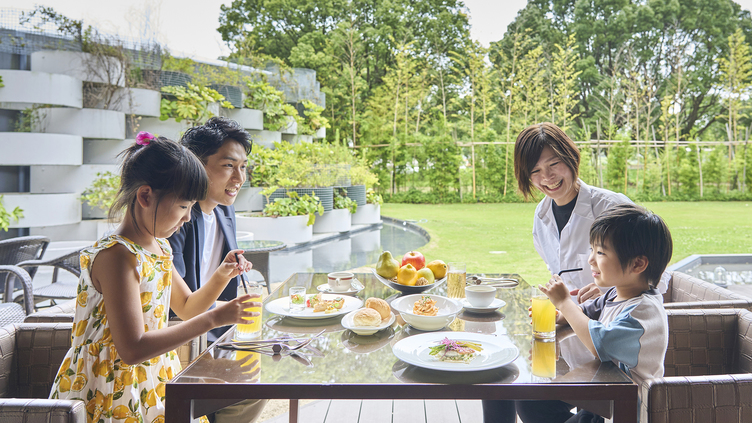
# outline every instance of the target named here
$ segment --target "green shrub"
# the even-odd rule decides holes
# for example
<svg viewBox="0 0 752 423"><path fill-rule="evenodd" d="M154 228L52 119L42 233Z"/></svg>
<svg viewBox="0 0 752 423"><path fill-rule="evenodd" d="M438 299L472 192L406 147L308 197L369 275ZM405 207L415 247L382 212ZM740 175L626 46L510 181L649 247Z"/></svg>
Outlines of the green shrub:
<svg viewBox="0 0 752 423"><path fill-rule="evenodd" d="M20 218L24 218L23 211L20 207L16 207L9 213L4 206L3 201L3 196L0 196L0 229L7 232L9 228L11 221L18 222Z"/></svg>
<svg viewBox="0 0 752 423"><path fill-rule="evenodd" d="M307 224L309 226L314 224L316 213L320 214L324 213L323 205L317 196L305 194L301 196L296 192L292 191L287 192L288 198L281 198L267 203L262 213L264 217L279 217L308 215L309 218Z"/></svg>

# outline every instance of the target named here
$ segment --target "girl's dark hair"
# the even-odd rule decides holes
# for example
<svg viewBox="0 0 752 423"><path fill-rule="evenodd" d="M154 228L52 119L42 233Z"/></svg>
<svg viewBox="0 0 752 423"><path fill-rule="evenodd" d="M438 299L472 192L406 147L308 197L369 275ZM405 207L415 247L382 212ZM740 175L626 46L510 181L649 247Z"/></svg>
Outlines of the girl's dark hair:
<svg viewBox="0 0 752 423"><path fill-rule="evenodd" d="M647 282L652 289L656 287L672 256L673 245L670 231L664 221L657 215L640 206L629 203L617 205L601 214L593 223L590 230L590 244L598 243L602 245L604 240L608 240L624 271L632 260L641 256L645 256L649 262L644 274Z"/></svg>
<svg viewBox="0 0 752 423"><path fill-rule="evenodd" d="M532 195L531 173L538 161L543 150L546 146L550 147L554 153L572 172L575 182L577 182L580 159L580 153L573 141L567 136L565 132L553 123L545 122L529 126L518 135L514 150L514 169L519 189L526 199Z"/></svg>
<svg viewBox="0 0 752 423"><path fill-rule="evenodd" d="M223 117L212 117L203 125L196 126L187 130L181 139L181 143L197 155L200 160L205 164L208 157L216 153L219 148L223 145L225 141L231 139L241 144L246 151L246 155L250 154L252 146L250 140L250 134L239 125L236 121Z"/></svg>
<svg viewBox="0 0 752 423"><path fill-rule="evenodd" d="M184 201L201 201L205 198L209 182L205 168L195 154L182 145L163 137L155 137L146 145L134 144L119 154L122 159L120 178L120 187L115 199L109 211L109 219L116 220L126 211L138 230L139 228L135 216L134 206L139 186L148 185L157 195L157 207L155 211L155 218L160 200L167 195L173 195L177 198Z"/></svg>

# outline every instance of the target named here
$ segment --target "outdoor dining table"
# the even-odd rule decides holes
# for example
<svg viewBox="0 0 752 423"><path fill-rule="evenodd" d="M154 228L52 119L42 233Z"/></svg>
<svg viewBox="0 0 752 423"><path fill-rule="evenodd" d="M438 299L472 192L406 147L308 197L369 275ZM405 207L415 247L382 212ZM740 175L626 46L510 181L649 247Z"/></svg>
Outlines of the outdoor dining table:
<svg viewBox="0 0 752 423"><path fill-rule="evenodd" d="M234 333L231 329L166 385L166 423L184 422L245 399L290 399L290 422L298 422L298 399L390 399L426 400L451 399L563 400L610 418L616 423L637 421L638 386L612 362L601 362L590 355L568 327L557 328L555 377L545 378L534 375L531 353L537 341L532 338L529 315L529 285L517 275L487 275L519 278L520 284L513 288L497 288L497 297L506 303L497 311L477 315L464 309L444 330L453 333L465 332L490 335L517 347L519 354L512 362L501 367L480 371L442 371L414 366L397 359L392 350L397 341L425 332L414 329L398 316L393 325L371 336L360 336L341 325L342 316L310 320L295 319L264 311L262 339L282 336L309 337L324 330L323 334L311 343L305 359L288 355L276 356L221 349L216 344L231 340ZM326 273L295 273L277 290L264 300L264 304L287 296L290 286L304 286L309 294L318 293L317 287L328 282ZM388 303L403 294L383 284L372 274L356 273L356 278L365 286L356 296L364 300L371 297L384 298ZM446 296L446 283L425 293Z"/></svg>

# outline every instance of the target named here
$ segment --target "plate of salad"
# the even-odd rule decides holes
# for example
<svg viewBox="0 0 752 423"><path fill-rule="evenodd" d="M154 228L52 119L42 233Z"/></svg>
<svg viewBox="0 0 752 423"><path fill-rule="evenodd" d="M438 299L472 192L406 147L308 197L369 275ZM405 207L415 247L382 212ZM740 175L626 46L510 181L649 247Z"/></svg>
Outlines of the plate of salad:
<svg viewBox="0 0 752 423"><path fill-rule="evenodd" d="M436 370L461 372L486 370L501 367L513 362L519 356L519 350L508 340L491 335L465 332L432 332L407 337L397 342L392 349L397 358L409 364L424 368Z"/></svg>
<svg viewBox="0 0 752 423"><path fill-rule="evenodd" d="M324 319L344 315L361 307L363 302L360 298L344 295L339 295L318 293L314 295L310 294L306 296L306 308L300 311L296 311L290 310L289 303L289 297L278 298L266 304L265 309L269 312L280 315L300 319Z"/></svg>

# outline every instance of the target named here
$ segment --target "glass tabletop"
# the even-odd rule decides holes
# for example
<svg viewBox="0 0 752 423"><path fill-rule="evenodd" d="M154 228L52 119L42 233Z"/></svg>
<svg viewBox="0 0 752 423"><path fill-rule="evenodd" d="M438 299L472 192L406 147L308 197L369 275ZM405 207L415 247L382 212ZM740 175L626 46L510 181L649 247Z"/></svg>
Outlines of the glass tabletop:
<svg viewBox="0 0 752 423"><path fill-rule="evenodd" d="M281 336L308 337L325 329L325 333L310 344L313 348L305 351L306 359L283 356L271 356L241 351L222 350L213 345L174 379L174 383L222 384L226 383L299 384L396 384L404 383L492 384L589 384L593 383L632 384L631 379L610 362L602 363L593 357L568 328L560 328L555 342L541 342L533 339L528 308L530 304L528 284L517 275L486 274L487 277L515 277L521 281L516 288L497 288L497 298L507 303L498 310L481 314L461 311L455 320L442 330L491 336L505 344L512 343L520 352L513 362L500 367L478 371L442 371L417 367L398 359L392 351L396 343L410 336L431 333L414 329L398 316L393 326L369 336L360 336L342 326L342 316L315 320L301 320L264 312L262 338L267 339ZM307 294L318 294L317 286L328 283L326 274L298 273L291 276L280 288L265 299L266 303L287 296L292 286L305 287ZM371 274L360 273L355 276L365 287L355 295L361 300L376 296L391 303L402 294L383 284ZM446 296L447 287L445 283L425 293ZM218 342L229 341L234 333L231 329Z"/></svg>

